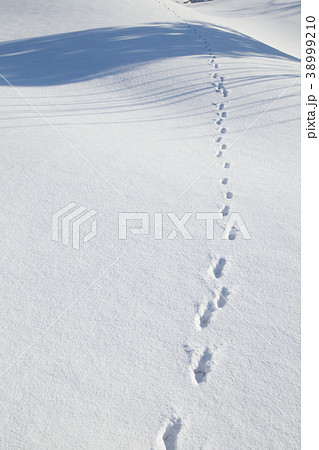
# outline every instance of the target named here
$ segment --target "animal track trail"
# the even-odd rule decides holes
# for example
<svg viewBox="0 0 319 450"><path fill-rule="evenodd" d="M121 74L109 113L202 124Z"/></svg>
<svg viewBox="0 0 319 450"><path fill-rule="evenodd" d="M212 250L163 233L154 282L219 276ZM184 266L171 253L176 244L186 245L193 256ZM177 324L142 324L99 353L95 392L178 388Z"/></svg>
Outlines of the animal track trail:
<svg viewBox="0 0 319 450"><path fill-rule="evenodd" d="M212 286L213 290L211 294L213 298L210 302L202 303L198 309L198 320L197 322L201 328L207 327L216 310L223 308L227 302L227 298L230 294L229 290L224 286L220 291ZM223 277L225 269L227 265L227 261L225 257L220 257L220 258L213 260L213 263L209 267L207 271L209 278L215 280L215 282ZM224 210L227 208L229 209L228 205ZM218 298L216 300L216 294Z"/></svg>
<svg viewBox="0 0 319 450"><path fill-rule="evenodd" d="M177 450L177 438L182 426L180 418L171 418L168 424L162 437L163 442L166 450Z"/></svg>
<svg viewBox="0 0 319 450"><path fill-rule="evenodd" d="M229 92L225 87L224 83L225 77L220 75L217 71L211 75L213 80L212 85L215 89L216 93L223 97L227 97ZM222 111L225 107L225 103L213 103L216 107L216 115L219 116L215 120L215 125L218 126L222 125L223 121L227 116L227 111ZM221 127L219 130L219 135L215 139L216 143L221 142L223 136L227 131L227 127ZM216 59L212 59L210 62L214 67L215 69L219 68L219 65L214 63Z"/></svg>
<svg viewBox="0 0 319 450"><path fill-rule="evenodd" d="M225 84L226 77L220 74L220 65L212 51L209 43L196 27L183 19L185 26L194 33L195 40L200 40L210 57L209 62L214 73L210 73L210 78L212 89L219 97L220 101L214 104L216 108L214 112L215 116L214 124L218 129L215 140L219 148L215 154L217 158L221 158L227 149L224 139L228 134L227 120L225 125L225 119L229 116L225 108L225 102L230 93ZM217 260L213 261L208 270L212 282L217 285L210 292L211 298L207 301L203 302L199 305L195 320L198 329L202 330L208 327L215 316L218 310L224 308L228 300L230 293L226 286L219 286L219 280L223 279L226 265L226 258L221 257ZM197 385L207 381L207 377L211 369L213 352L207 347L201 354L196 352L191 351L191 368L193 373L194 381ZM181 428L181 419L174 417L168 423L162 435L162 442L165 446L166 450L177 450L177 438ZM228 240L235 240L238 230L233 226L228 235ZM225 204L221 212L223 217L229 216L230 206ZM227 200L233 199L233 193L225 188L224 195ZM229 181L228 177L223 177L220 181L222 186L226 186ZM225 162L223 166L225 170L230 168L230 162ZM171 10L175 17L179 17L176 11ZM165 6L169 11L170 9L166 4Z"/></svg>
<svg viewBox="0 0 319 450"><path fill-rule="evenodd" d="M220 144L227 132L227 128L225 127L223 122L227 116L227 112L225 109L225 103L221 102L212 104L216 106L216 113L217 117L214 121L216 126L220 126L218 134L215 138L215 142L220 145L220 149L215 154L216 158L221 158L224 153L223 151L227 150L227 144ZM213 80L212 84L215 89L216 94L217 93L222 97L227 97L229 93L228 89L224 86L225 77L221 75L216 71L212 75ZM230 212L230 206L226 204L221 211L222 217L227 217ZM236 229L232 229L229 234L228 237L229 240L235 240L237 232ZM210 62L214 69L219 69L219 64L215 62L217 57L213 57ZM227 200L231 200L234 195L231 191L224 192L224 196ZM228 177L223 177L220 183L225 186L228 184ZM225 161L224 165L224 169L230 169L230 163Z"/></svg>

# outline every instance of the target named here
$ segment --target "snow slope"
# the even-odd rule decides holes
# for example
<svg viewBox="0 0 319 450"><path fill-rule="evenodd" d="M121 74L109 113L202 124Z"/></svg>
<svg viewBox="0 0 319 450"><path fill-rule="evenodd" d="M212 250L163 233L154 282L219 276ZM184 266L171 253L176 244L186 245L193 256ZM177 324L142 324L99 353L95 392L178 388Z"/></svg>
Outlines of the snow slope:
<svg viewBox="0 0 319 450"><path fill-rule="evenodd" d="M255 39L294 56L300 58L300 0L214 0L212 1L194 3L189 5L192 9L205 15L209 15L214 24L232 28ZM182 4L184 0L174 0Z"/></svg>
<svg viewBox="0 0 319 450"><path fill-rule="evenodd" d="M218 0L208 4L184 5L168 0L123 0L119 3L103 0L1 1L0 83L1 103L1 186L2 190L1 289L1 448L118 449L299 449L299 93L299 36L289 33L300 13L295 1L281 3L285 20L274 7L273 15L264 13L274 2L258 0L247 10L247 0L236 0L237 14L231 14L233 2ZM98 235L79 250L51 240L51 215L72 201L98 211ZM222 227L216 224L214 240L206 240L204 222L194 219L195 212L239 212L252 238L248 241L235 232L222 241ZM188 224L194 239L166 239L174 227L165 215L164 240L154 239L153 212L194 213ZM151 235L129 235L125 242L118 239L118 212L151 212ZM280 28L273 16L280 17Z"/></svg>

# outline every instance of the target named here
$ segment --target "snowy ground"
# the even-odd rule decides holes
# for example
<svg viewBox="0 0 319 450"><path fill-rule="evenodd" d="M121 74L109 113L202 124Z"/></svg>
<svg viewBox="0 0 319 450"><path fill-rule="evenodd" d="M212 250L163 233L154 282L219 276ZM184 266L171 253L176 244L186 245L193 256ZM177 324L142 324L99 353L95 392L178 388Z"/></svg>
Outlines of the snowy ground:
<svg viewBox="0 0 319 450"><path fill-rule="evenodd" d="M299 449L299 85L299 3L295 1L245 0L223 0L187 5L169 0L103 0L1 1L0 79L2 212L1 217L1 383L1 448L46 449ZM97 211L98 235L79 250L51 240L51 215L72 201ZM150 236L130 235L126 241L118 239L118 212L150 212L175 213L179 217L190 211L189 228L195 239L166 239L174 227L165 216L164 240L154 240L153 223ZM239 232L222 241L222 227L215 225L215 240L206 240L204 222L193 219L196 212L239 212L252 238L246 241Z"/></svg>

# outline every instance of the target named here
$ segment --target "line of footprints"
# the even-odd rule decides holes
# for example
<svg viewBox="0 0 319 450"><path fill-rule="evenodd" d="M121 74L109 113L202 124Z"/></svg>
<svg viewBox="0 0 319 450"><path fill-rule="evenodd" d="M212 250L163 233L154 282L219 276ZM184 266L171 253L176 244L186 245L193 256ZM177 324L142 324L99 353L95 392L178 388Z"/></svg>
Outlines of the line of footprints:
<svg viewBox="0 0 319 450"><path fill-rule="evenodd" d="M203 37L197 27L191 24L186 20L182 18L179 14L168 6L161 0L155 0L179 19L181 19L191 32L192 30L199 40L201 40L210 58L209 63L213 70L211 74L212 81L211 79L212 86L217 94L221 97L221 101L212 105L216 108L215 113L216 117L214 120L215 125L218 129L218 133L215 140L219 147L215 155L218 159L222 157L227 148L226 144L222 142L227 132L227 128L223 125L228 113L225 109L225 100L231 92L225 86L225 76L220 75L218 71L221 65L216 62L216 56L214 55L211 47L207 40ZM227 217L230 212L230 207L229 202L233 197L233 193L227 189L224 195L227 204L224 204L220 211L223 217ZM234 225L229 232L228 239L232 241L236 239L238 230ZM230 179L226 176L221 179L222 186L226 188ZM223 167L226 171L231 166L230 162L225 162Z"/></svg>
<svg viewBox="0 0 319 450"><path fill-rule="evenodd" d="M228 297L230 293L225 286L219 287L218 282L223 276L226 265L226 259L222 257L217 260L213 258L207 273L209 278L208 285L210 299L203 302L197 306L197 312L195 316L195 324L197 329L200 330L207 328L218 311L225 307ZM211 364L213 353L208 347L200 354L186 348L186 351L190 354L191 360L191 365L196 383L199 384L207 380L207 375L211 370ZM210 287L214 285L214 288Z"/></svg>
<svg viewBox="0 0 319 450"><path fill-rule="evenodd" d="M196 306L195 325L198 331L209 327L213 318L227 303L227 299L230 293L224 285L218 290L217 281L222 278L227 263L225 258L221 257L216 262L213 258L208 270L210 300L206 300L200 304ZM222 142L227 130L224 124L227 114L225 107L225 100L230 92L224 85L225 77L218 73L219 66L206 39L201 36L196 27L181 18L179 14L160 0L155 0L160 4L184 22L187 27L196 34L198 38L202 40L210 58L209 64L213 67L214 71L211 75L212 79L212 85L216 93L221 96L221 103L213 103L216 109L215 125L218 129L218 134L214 141L220 146L215 156L220 159L228 146ZM185 350L189 357L193 382L197 385L207 381L207 376L211 369L211 365L212 361L216 362L214 357L219 350L213 351L207 347L202 353L185 346ZM158 436L158 447L167 450L176 450L178 435L182 427L182 421L180 417L173 416L166 420ZM230 206L228 202L222 208L221 212L224 218L230 213ZM237 230L234 226L230 231L228 238L233 241L236 238ZM233 193L227 190L224 195L226 200L231 200L233 197ZM224 187L228 185L229 178L225 176L221 179L221 183ZM225 161L224 166L225 171L230 168L230 163ZM210 283L214 283L214 290L210 288ZM219 291L219 295L215 294Z"/></svg>
<svg viewBox="0 0 319 450"><path fill-rule="evenodd" d="M230 293L228 289L219 282L222 280L228 262L222 257L217 259L212 258L207 273L208 277L207 284L207 288L209 292L209 299L202 302L196 305L195 326L198 331L204 330L209 327L214 317L217 317L218 311L222 310L227 303ZM192 349L188 346L184 346L185 350L189 358L191 371L192 381L197 385L207 381L208 375L212 368L212 363L216 365L219 348L213 351L208 347L201 351ZM173 416L166 421L159 435L159 439L161 443L159 447L168 450L176 450L178 435L182 427L182 423L181 418Z"/></svg>
<svg viewBox="0 0 319 450"><path fill-rule="evenodd" d="M222 125L227 116L227 113L223 99L227 97L229 93L224 84L225 77L220 75L216 70L212 74L212 85L215 89L215 92L222 97L222 102L218 103L213 103L216 109L215 113L216 117L214 121L216 126L218 129L218 133L215 140L219 147L215 155L218 159L222 157L227 148L226 144L222 142L224 137L227 132L227 128ZM224 195L226 202L221 209L221 213L223 217L227 217L230 212L230 207L229 202L233 197L233 192L227 189L227 186L229 182L229 178L225 175L220 181L222 186L226 188ZM235 240L238 230L234 225L229 232L228 239L232 241ZM213 56L209 63L215 70L219 69L219 64L215 63L217 57ZM225 162L223 168L226 170L230 168L230 162Z"/></svg>

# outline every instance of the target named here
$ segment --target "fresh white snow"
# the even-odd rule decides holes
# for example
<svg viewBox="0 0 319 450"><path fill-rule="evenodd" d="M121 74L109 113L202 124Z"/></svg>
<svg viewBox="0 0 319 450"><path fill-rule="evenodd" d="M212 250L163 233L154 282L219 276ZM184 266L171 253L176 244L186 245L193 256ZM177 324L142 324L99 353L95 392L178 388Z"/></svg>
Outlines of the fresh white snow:
<svg viewBox="0 0 319 450"><path fill-rule="evenodd" d="M1 1L0 73L1 115L1 187L2 191L1 238L1 448L46 449L299 449L299 105L299 1L223 0L186 5L169 0L101 0ZM78 250L51 240L51 216L70 202L98 211L98 235ZM235 229L222 241L223 227L216 222L214 240L205 239L205 221L194 219L197 212L239 213L252 237L247 241ZM151 231L148 236L128 234L128 240L118 240L118 214L122 212L150 212ZM174 228L166 213L174 213L180 218L186 213L193 213L187 225L194 239L166 239ZM164 216L164 239L154 239L154 212Z"/></svg>

